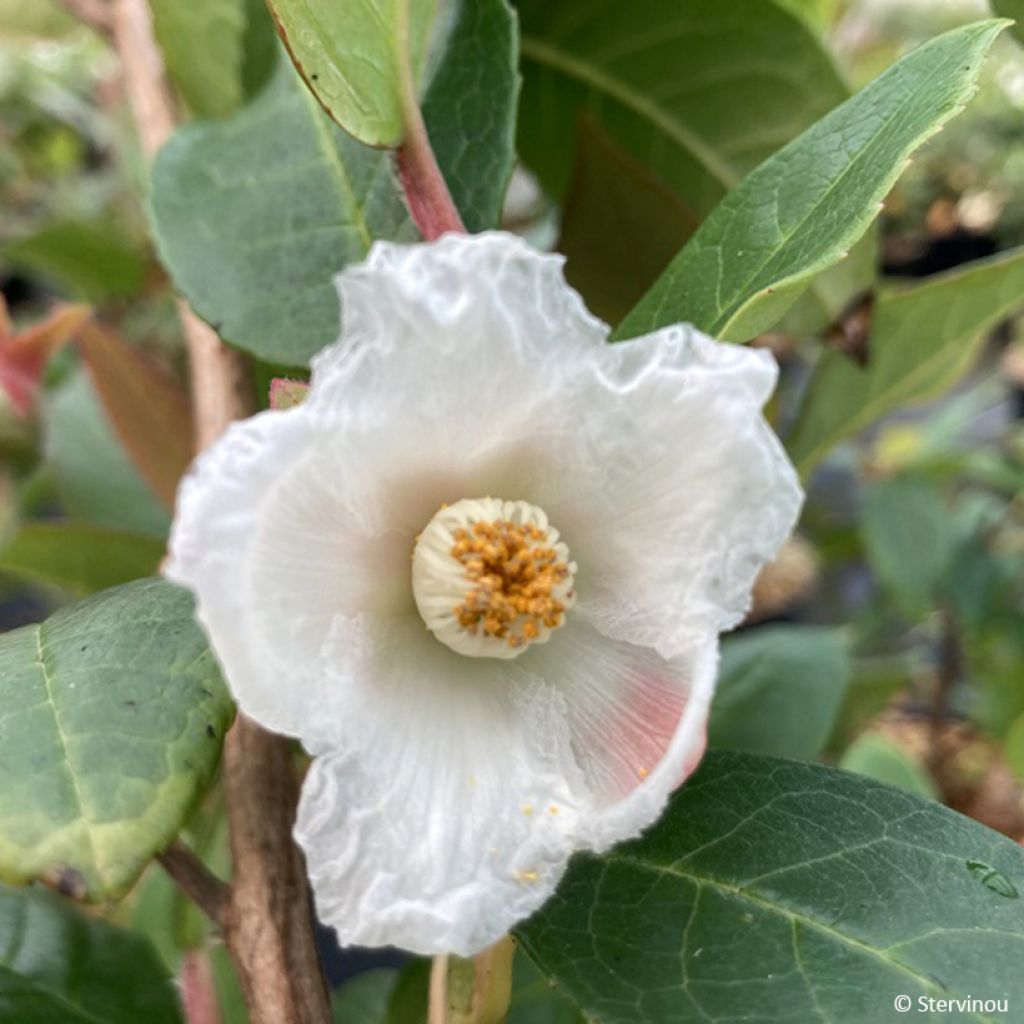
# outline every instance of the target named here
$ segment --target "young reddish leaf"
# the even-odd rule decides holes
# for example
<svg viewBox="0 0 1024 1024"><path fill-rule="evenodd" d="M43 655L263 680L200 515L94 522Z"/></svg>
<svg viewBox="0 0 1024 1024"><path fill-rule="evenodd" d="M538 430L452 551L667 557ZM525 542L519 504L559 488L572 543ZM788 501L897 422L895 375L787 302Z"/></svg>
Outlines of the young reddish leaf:
<svg viewBox="0 0 1024 1024"><path fill-rule="evenodd" d="M108 330L90 321L81 331L80 348L94 386L110 422L123 446L153 491L169 506L173 506L178 482L190 463L194 451L191 414L186 397L175 381L143 353Z"/></svg>
<svg viewBox="0 0 1024 1024"><path fill-rule="evenodd" d="M15 335L4 300L0 296L0 386L7 395L15 412L24 417L32 413L45 367L50 358L74 337L92 314L88 306L59 304L45 319L20 333Z"/></svg>
<svg viewBox="0 0 1024 1024"><path fill-rule="evenodd" d="M304 402L309 390L309 384L304 382L285 378L273 378L270 385L269 398L270 409L283 410L292 408Z"/></svg>

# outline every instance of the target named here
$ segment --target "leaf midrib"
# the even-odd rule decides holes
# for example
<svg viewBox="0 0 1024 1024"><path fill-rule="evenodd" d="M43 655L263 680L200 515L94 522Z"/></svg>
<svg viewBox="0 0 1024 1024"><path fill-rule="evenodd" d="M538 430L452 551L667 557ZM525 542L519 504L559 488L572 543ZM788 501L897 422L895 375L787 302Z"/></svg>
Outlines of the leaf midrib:
<svg viewBox="0 0 1024 1024"><path fill-rule="evenodd" d="M902 962L886 957L883 950L869 945L831 926L792 909L773 902L748 890L713 877L691 870L684 870L675 865L653 864L619 852L602 856L601 862L607 864L616 862L653 873L681 878L696 885L699 891L704 886L748 902L761 909L785 919L792 925L797 924L847 946L856 951L880 961L888 967L897 969L927 989L949 997L949 990L941 988L932 979L920 974ZM999 1024L995 1018L972 1014L971 1019L989 1024Z"/></svg>
<svg viewBox="0 0 1024 1024"><path fill-rule="evenodd" d="M664 108L605 71L593 62L576 56L557 46L525 34L519 42L522 56L543 64L611 97L654 125L671 138L700 162L708 173L727 191L739 183L740 176L715 153L712 148Z"/></svg>
<svg viewBox="0 0 1024 1024"><path fill-rule="evenodd" d="M706 143L662 105L651 101L642 93L633 89L607 73L594 62L578 57L559 46L524 34L520 40L520 52L524 58L530 58L609 96L658 128L691 154L718 183L726 193L732 190L743 178ZM817 286L812 282L808 292L827 310L828 303L817 294Z"/></svg>
<svg viewBox="0 0 1024 1024"><path fill-rule="evenodd" d="M59 741L61 754L74 795L77 809L77 819L83 827L89 851L89 859L102 877L97 846L94 839L91 822L86 812L86 804L78 782L77 774L68 749L66 735L58 705L54 693L50 673L47 667L43 631L44 623L40 623L34 628L38 663L45 691L46 701L52 712L57 736Z"/></svg>
<svg viewBox="0 0 1024 1024"><path fill-rule="evenodd" d="M372 242L372 237L367 224L363 205L359 200L344 162L335 145L322 109L309 90L302 86L301 92L312 122L317 145L323 155L326 166L347 198L353 213L353 224L364 245L364 250L368 251Z"/></svg>
<svg viewBox="0 0 1024 1024"><path fill-rule="evenodd" d="M877 129L790 231L773 246L771 254L740 283L727 303L719 308L717 321L706 329L715 335L728 329L748 306L765 294L767 289L779 290L821 272L834 264L826 252L814 264L797 273L773 278L765 284L762 277L779 252L788 246L849 176L870 160L868 150L877 144L881 136L917 99L917 89L884 118ZM947 99L945 108L935 118L930 127L899 149L901 155L915 150L936 133L955 111L958 102L971 87L969 83ZM922 85L920 91L927 92L941 68L936 67ZM883 193L900 172L902 161L885 180L887 186L878 191ZM875 218L875 212L869 211L865 219L868 227ZM762 283L755 289L754 282L762 278Z"/></svg>

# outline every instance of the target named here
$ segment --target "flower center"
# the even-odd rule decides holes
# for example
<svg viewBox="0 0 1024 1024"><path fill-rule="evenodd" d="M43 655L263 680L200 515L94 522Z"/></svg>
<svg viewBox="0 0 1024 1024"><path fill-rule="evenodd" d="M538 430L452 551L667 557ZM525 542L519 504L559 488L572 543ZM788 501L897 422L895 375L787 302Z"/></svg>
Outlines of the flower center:
<svg viewBox="0 0 1024 1024"><path fill-rule="evenodd" d="M429 630L452 650L468 656L510 658L522 653L531 643L544 643L561 624L575 600L573 586L576 564L570 561L568 549L541 509L526 502L484 498L463 500L441 507L418 537L413 555L412 579L415 602Z"/></svg>

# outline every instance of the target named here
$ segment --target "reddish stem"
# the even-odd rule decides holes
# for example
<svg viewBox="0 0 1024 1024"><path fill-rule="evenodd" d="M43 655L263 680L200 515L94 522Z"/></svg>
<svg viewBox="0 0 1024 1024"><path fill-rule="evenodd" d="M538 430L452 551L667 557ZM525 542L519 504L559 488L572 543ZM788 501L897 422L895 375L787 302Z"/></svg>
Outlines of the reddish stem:
<svg viewBox="0 0 1024 1024"><path fill-rule="evenodd" d="M212 968L207 953L203 950L193 949L185 952L182 962L180 977L183 1007L188 1024L221 1024L221 1017Z"/></svg>
<svg viewBox="0 0 1024 1024"><path fill-rule="evenodd" d="M399 174L412 218L425 240L430 241L447 232L466 232L464 226L433 153L418 107L409 118L406 138L397 151Z"/></svg>

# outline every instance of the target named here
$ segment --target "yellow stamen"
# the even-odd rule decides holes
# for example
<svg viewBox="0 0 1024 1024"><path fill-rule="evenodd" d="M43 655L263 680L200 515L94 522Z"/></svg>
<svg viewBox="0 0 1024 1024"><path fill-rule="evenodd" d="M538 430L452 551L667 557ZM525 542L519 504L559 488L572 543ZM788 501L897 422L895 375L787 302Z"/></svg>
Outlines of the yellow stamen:
<svg viewBox="0 0 1024 1024"><path fill-rule="evenodd" d="M490 522L472 523L473 541L461 527L453 532L454 543L448 553L464 567L464 576L472 584L463 601L454 606L453 613L460 626L475 634L479 628L488 636L504 640L510 647L520 647L541 635L541 628L554 629L562 623L566 607L551 591L569 575L569 567L551 546L540 544L548 538L546 532L533 524L519 524L503 518Z"/></svg>

